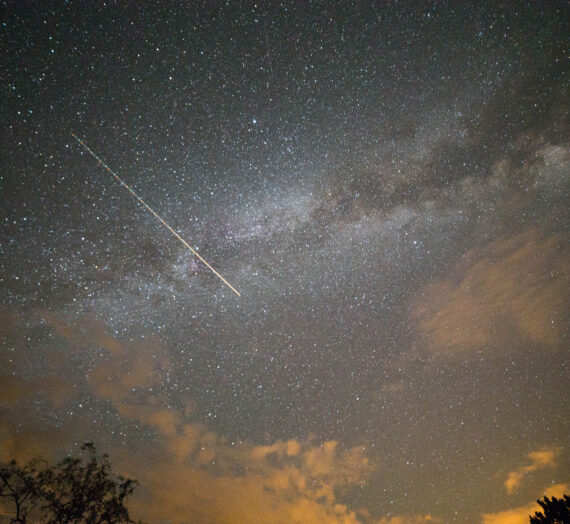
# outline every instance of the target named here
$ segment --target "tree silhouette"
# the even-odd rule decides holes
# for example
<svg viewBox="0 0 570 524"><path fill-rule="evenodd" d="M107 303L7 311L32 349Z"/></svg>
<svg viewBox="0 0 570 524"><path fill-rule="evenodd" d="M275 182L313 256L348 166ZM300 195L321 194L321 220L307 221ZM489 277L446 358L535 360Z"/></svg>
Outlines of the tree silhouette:
<svg viewBox="0 0 570 524"><path fill-rule="evenodd" d="M26 524L29 520L40 521L46 524L95 524L132 523L125 502L137 486L137 481L112 474L107 454L98 457L93 443L86 443L81 447L82 453L80 457L67 457L51 468L43 459L34 459L21 468L14 460L0 467L0 498L5 513L11 514L11 523Z"/></svg>
<svg viewBox="0 0 570 524"><path fill-rule="evenodd" d="M553 496L550 500L546 495L543 500L545 501L537 500L538 504L542 507L542 512L535 512L534 516L530 516L530 524L570 524L570 497L565 494L560 500Z"/></svg>

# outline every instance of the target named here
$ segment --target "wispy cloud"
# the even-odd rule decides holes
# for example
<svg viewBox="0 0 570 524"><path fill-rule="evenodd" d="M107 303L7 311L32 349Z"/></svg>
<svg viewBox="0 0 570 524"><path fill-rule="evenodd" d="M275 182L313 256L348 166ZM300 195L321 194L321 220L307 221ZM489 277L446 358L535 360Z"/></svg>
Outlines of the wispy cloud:
<svg viewBox="0 0 570 524"><path fill-rule="evenodd" d="M160 387L171 367L171 361L157 339L148 338L124 342L111 336L97 322L86 320L70 327L62 317L43 316L56 332L74 346L87 339L107 354L91 367L84 384L97 400L107 402L124 423L134 423L156 433L154 443L142 462L118 448L111 451L117 470L137 478L141 484L134 501L134 512L154 521L221 523L253 522L280 523L290 522L344 524L361 522L355 511L343 501L342 493L348 486L364 484L375 467L370 461L364 446L348 447L337 441L287 440L261 446L251 442L235 442L195 421L192 409L173 407ZM22 395L21 388L15 384L12 395ZM60 388L46 384L50 390Z"/></svg>
<svg viewBox="0 0 570 524"><path fill-rule="evenodd" d="M391 517L386 517L379 520L377 524L419 524L430 523L435 524L443 522L440 518L429 515L403 515Z"/></svg>
<svg viewBox="0 0 570 524"><path fill-rule="evenodd" d="M511 494L517 491L526 475L531 472L547 468L555 468L557 465L557 459L560 454L560 449L556 448L545 448L532 452L527 455L531 463L520 467L515 470L510 472L504 483L507 493Z"/></svg>
<svg viewBox="0 0 570 524"><path fill-rule="evenodd" d="M487 513L482 515L482 524L528 524L529 520L529 516L533 514L541 509L535 501L522 506L494 513ZM556 484L544 490L543 496L554 497L559 498L570 489L570 484Z"/></svg>
<svg viewBox="0 0 570 524"><path fill-rule="evenodd" d="M570 299L567 282L570 265L570 254L564 249L565 241L559 234L544 238L537 230L530 230L511 238L505 237L492 242L484 251L474 250L466 254L461 262L450 276L426 288L415 304L413 314L433 354L450 355L483 349L497 350L512 346L512 341L522 339L545 348L556 348L561 343L566 332L566 321Z"/></svg>

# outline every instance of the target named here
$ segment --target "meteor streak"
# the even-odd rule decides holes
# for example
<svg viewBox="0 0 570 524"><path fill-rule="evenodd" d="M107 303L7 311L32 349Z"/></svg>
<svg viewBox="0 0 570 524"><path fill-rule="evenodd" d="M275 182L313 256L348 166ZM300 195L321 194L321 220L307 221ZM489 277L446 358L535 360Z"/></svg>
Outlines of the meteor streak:
<svg viewBox="0 0 570 524"><path fill-rule="evenodd" d="M160 216L125 182L93 151L78 137L73 132L72 135L86 151L87 151L126 189L159 221L187 248L237 295L240 296L239 292L217 271L194 249Z"/></svg>

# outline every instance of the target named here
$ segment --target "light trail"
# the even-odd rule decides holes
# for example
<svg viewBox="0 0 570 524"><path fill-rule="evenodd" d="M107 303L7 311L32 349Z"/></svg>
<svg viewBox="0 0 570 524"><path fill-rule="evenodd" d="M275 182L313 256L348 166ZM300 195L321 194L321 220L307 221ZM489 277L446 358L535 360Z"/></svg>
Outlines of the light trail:
<svg viewBox="0 0 570 524"><path fill-rule="evenodd" d="M121 185L126 189L158 220L187 248L204 264L223 282L237 295L240 296L240 293L194 249L159 215L125 182L93 151L88 147L86 143L73 133L72 135L84 149L90 153Z"/></svg>

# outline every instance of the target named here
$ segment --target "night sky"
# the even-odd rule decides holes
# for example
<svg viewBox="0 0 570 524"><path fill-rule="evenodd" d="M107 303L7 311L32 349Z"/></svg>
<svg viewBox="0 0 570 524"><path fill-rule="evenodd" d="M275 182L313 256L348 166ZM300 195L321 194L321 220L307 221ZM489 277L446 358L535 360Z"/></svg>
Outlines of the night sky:
<svg viewBox="0 0 570 524"><path fill-rule="evenodd" d="M151 523L316 523L415 524L425 522L526 523L538 497L570 493L569 209L570 171L569 78L570 8L567 2L376 1L372 2L19 2L1 2L0 274L0 460L26 460L38 454L56 461L89 440L109 455L115 470L140 480L131 513ZM72 137L73 132L242 294L238 297L140 204Z"/></svg>

